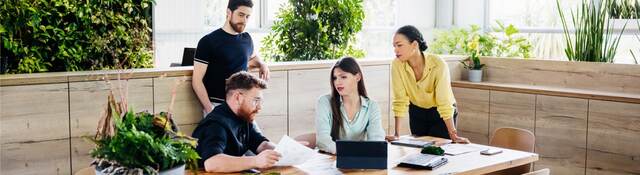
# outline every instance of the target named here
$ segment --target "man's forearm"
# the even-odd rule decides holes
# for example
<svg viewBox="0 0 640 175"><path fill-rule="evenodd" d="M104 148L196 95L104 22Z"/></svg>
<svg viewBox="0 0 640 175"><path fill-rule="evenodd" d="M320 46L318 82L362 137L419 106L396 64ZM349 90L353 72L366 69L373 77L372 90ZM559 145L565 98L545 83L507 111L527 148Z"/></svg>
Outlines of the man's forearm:
<svg viewBox="0 0 640 175"><path fill-rule="evenodd" d="M231 156L224 154L219 154L209 158L205 160L204 165L205 171L210 172L221 172L226 173L233 172L237 172L249 169L256 168L255 163L255 156L245 157L237 157Z"/></svg>
<svg viewBox="0 0 640 175"><path fill-rule="evenodd" d="M205 87L201 80L200 81L194 80L192 80L192 86L197 97L201 104L203 108L206 112L210 112L212 110L211 107L211 103L210 101Z"/></svg>

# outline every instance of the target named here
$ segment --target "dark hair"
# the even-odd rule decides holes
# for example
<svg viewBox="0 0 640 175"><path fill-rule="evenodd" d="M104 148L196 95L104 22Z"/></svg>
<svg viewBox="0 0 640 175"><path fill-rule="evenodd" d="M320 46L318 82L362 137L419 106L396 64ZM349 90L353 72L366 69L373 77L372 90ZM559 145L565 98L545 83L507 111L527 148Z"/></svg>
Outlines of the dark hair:
<svg viewBox="0 0 640 175"><path fill-rule="evenodd" d="M228 7L226 7L232 11L232 12L236 10L239 6L244 6L252 8L253 6L252 0L229 0Z"/></svg>
<svg viewBox="0 0 640 175"><path fill-rule="evenodd" d="M332 111L332 123L331 136L334 141L339 139L340 132L342 128L343 122L342 114L340 110L340 96L335 88L334 81L337 78L333 75L336 68L340 68L343 71L350 73L354 75L360 74L361 78L358 84L358 94L368 98L364 82L363 74L359 65L355 59L351 57L344 57L335 63L335 64L331 70L330 78L331 80L330 82L332 90L330 102Z"/></svg>
<svg viewBox="0 0 640 175"><path fill-rule="evenodd" d="M226 81L226 90L227 94L232 91L240 89L241 90L252 90L250 89L255 88L266 89L267 87L266 82L263 80L245 71L240 71L230 76Z"/></svg>
<svg viewBox="0 0 640 175"><path fill-rule="evenodd" d="M423 51L427 50L428 47L426 42L423 37L423 36L417 28L411 25L405 25L397 30L396 33L397 34L401 34L405 36L409 41L410 42L417 41L419 46L419 48L422 52Z"/></svg>

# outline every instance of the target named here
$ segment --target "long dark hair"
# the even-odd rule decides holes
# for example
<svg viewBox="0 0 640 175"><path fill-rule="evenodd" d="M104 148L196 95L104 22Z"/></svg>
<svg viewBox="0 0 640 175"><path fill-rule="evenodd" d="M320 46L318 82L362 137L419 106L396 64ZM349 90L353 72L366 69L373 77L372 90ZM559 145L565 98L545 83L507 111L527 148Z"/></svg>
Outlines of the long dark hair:
<svg viewBox="0 0 640 175"><path fill-rule="evenodd" d="M411 44L413 41L417 41L421 52L421 55L423 51L427 50L428 47L426 42L423 37L423 36L417 28L411 25L405 25L397 30L396 33L397 34L401 34L405 36L409 41Z"/></svg>
<svg viewBox="0 0 640 175"><path fill-rule="evenodd" d="M336 68L340 68L343 71L356 75L360 74L361 78L358 84L358 95L368 98L364 82L363 74L359 65L355 59L351 57L344 57L335 63L335 64L331 70L330 79L331 88L332 90L330 102L332 111L332 121L331 136L334 141L339 139L340 134L343 124L342 114L340 110L340 95L337 91L334 84L335 79L334 72Z"/></svg>

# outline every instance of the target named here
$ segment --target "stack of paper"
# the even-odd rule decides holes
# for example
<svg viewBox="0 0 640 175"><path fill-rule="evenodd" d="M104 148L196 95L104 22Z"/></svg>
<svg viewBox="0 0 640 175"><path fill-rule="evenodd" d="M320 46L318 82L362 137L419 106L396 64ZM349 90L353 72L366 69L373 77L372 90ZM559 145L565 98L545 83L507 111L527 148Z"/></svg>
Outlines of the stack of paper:
<svg viewBox="0 0 640 175"><path fill-rule="evenodd" d="M475 146L471 144L447 144L440 147L445 151L445 154L450 155L457 155L466 153L480 150L481 148L477 146Z"/></svg>
<svg viewBox="0 0 640 175"><path fill-rule="evenodd" d="M280 153L282 157L280 159L274 166L287 166L298 165L304 163L308 159L316 154L315 151L303 145L289 137L284 135L278 144L275 149L276 152Z"/></svg>

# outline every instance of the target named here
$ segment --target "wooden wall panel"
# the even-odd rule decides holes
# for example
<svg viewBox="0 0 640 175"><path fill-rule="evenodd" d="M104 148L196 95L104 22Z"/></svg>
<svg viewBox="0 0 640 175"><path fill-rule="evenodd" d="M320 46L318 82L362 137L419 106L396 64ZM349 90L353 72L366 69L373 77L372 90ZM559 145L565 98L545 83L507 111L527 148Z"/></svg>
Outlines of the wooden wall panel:
<svg viewBox="0 0 640 175"><path fill-rule="evenodd" d="M64 83L60 84L54 84L11 86L0 87L0 139L0 150L0 174L67 174L71 171L69 163L69 103L68 84Z"/></svg>
<svg viewBox="0 0 640 175"><path fill-rule="evenodd" d="M264 100L263 105L256 119L258 124L266 137L273 142L278 143L281 137L287 134L287 130L288 126L287 121L287 71L275 71L270 73L270 78L267 89L263 91Z"/></svg>
<svg viewBox="0 0 640 175"><path fill-rule="evenodd" d="M457 126L460 136L469 138L471 142L482 144L487 144L489 135L489 90L483 90L463 88L453 88L454 95L456 99L458 111Z"/></svg>
<svg viewBox="0 0 640 175"><path fill-rule="evenodd" d="M382 66L368 66L362 67L364 76L365 84L369 97L377 103L380 109L383 128L388 134L390 130L389 131L390 104L390 68L387 64Z"/></svg>
<svg viewBox="0 0 640 175"><path fill-rule="evenodd" d="M593 100L589 100L589 108L587 154L587 174L640 174L640 104L633 104Z"/></svg>
<svg viewBox="0 0 640 175"><path fill-rule="evenodd" d="M491 91L490 94L490 114L489 118L490 122L489 126L490 128L490 137L497 128L504 127L514 127L528 130L534 133L535 111L535 95L518 93L507 92Z"/></svg>
<svg viewBox="0 0 640 175"><path fill-rule="evenodd" d="M535 131L536 137L536 151L540 156L540 160L535 163L535 169L549 168L555 174L585 174L586 158L587 120L587 116L588 100L582 99L559 97L538 95L536 103L536 127Z"/></svg>
<svg viewBox="0 0 640 175"><path fill-rule="evenodd" d="M512 59L483 57L482 60L487 66L486 70L487 76L486 81L517 84L539 85L603 91L608 92L614 92L636 94L640 93L640 70L638 65L613 64L605 63L579 62L540 60L530 60Z"/></svg>
<svg viewBox="0 0 640 175"><path fill-rule="evenodd" d="M288 96L289 100L289 115L288 119L289 125L289 130L288 134L293 137L303 134L315 132L315 107L320 96L330 93L330 69L312 69L308 70L297 70L288 72L289 82L288 86L289 92Z"/></svg>
<svg viewBox="0 0 640 175"><path fill-rule="evenodd" d="M0 135L2 144L12 143L51 140L69 138L69 103L68 84L63 84L33 85L0 87L0 94L1 98L0 103L1 108L0 113Z"/></svg>
<svg viewBox="0 0 640 175"><path fill-rule="evenodd" d="M52 174L62 175L71 174L69 143L69 139L60 139L55 140L36 142L3 144L1 151L2 157L0 163L1 165L0 174L13 175L13 174L28 175Z"/></svg>
<svg viewBox="0 0 640 175"><path fill-rule="evenodd" d="M174 120L178 125L187 124L198 124L203 117L202 107L195 94L191 85L191 77L162 77L153 79L153 107L155 112L167 112L171 102L172 88L176 85L176 95L173 108Z"/></svg>
<svg viewBox="0 0 640 175"><path fill-rule="evenodd" d="M107 96L109 92L109 85L104 81L91 81L89 82L74 82L69 84L70 90L70 111L71 127L70 131L71 135L71 163L73 168L73 172L85 167L91 160L89 152L95 146L79 137L86 136L94 136L100 116L105 108L107 103ZM131 79L124 83L125 80L121 80L123 88L127 86L129 91L128 100L129 105L137 112L146 110L153 113L153 88L152 79ZM117 80L110 83L115 87L119 86ZM114 93L118 94L117 89ZM116 98L120 97L117 94Z"/></svg>

